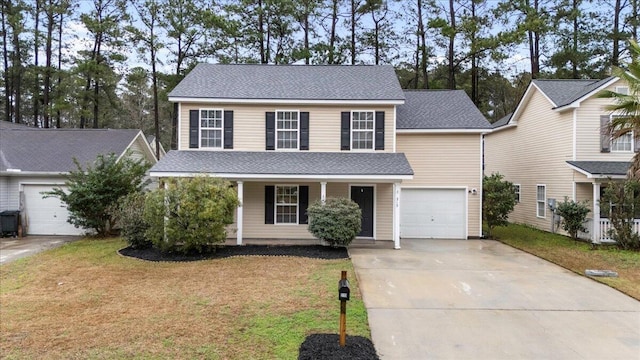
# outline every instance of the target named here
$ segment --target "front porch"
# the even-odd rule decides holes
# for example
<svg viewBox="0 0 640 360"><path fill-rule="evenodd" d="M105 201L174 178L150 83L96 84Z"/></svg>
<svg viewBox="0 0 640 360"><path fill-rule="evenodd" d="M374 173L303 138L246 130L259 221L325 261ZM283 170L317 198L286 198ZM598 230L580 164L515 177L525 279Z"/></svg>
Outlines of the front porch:
<svg viewBox="0 0 640 360"><path fill-rule="evenodd" d="M579 238L590 241L595 244L601 244L614 243L616 240L611 239L609 235L609 230L611 229L611 225L608 218L600 218L598 222L600 223L595 226L593 218L587 218L584 225L587 230L586 232L581 232L578 234ZM634 219L633 225L633 229L636 233L640 233L640 219Z"/></svg>

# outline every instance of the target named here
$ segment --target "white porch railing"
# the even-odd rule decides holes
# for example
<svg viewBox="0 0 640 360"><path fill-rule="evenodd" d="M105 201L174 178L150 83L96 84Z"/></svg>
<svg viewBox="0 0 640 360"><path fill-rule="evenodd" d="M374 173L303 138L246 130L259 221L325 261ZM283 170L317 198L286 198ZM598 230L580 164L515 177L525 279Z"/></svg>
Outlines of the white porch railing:
<svg viewBox="0 0 640 360"><path fill-rule="evenodd" d="M579 232L578 237L582 239L590 240L595 243L611 243L616 242L609 237L609 231L612 227L608 219L602 217L599 221L599 232L596 236L592 236L594 227L593 224L593 219L589 218L585 220L584 225L587 230L586 232ZM640 233L640 219L635 219L633 223L633 229L636 233Z"/></svg>

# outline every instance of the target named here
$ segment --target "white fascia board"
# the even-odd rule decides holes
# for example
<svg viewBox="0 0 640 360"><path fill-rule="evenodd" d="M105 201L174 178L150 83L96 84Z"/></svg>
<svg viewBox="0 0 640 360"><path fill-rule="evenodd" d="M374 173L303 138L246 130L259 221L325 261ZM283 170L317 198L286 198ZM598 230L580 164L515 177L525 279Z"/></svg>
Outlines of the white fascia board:
<svg viewBox="0 0 640 360"><path fill-rule="evenodd" d="M324 100L302 99L241 99L219 98L200 98L178 97L169 97L169 101L173 102L194 103L206 103L243 104L277 104L308 105L313 104L326 105L401 105L406 102L403 100Z"/></svg>
<svg viewBox="0 0 640 360"><path fill-rule="evenodd" d="M533 89L534 87L538 91L542 93L545 98L554 106L556 106L555 103L542 92L539 87L535 85L533 81L531 81L525 92L519 102L516 108L513 112L506 126L513 124L512 123L520 114L523 110L526 104L529 100L532 95Z"/></svg>
<svg viewBox="0 0 640 360"><path fill-rule="evenodd" d="M554 109L557 105L554 101L549 98L545 92L540 89L532 80L531 84L554 106L552 106Z"/></svg>
<svg viewBox="0 0 640 360"><path fill-rule="evenodd" d="M567 164L570 168L586 176L587 178L592 179L609 179L607 178L616 179L625 179L627 175L616 175L596 174L592 174L586 171L571 164Z"/></svg>
<svg viewBox="0 0 640 360"><path fill-rule="evenodd" d="M499 126L501 127L494 128L486 132L485 134L495 133L500 131L515 127L518 125L517 122L515 122L507 125Z"/></svg>
<svg viewBox="0 0 640 360"><path fill-rule="evenodd" d="M323 180L339 182L343 181L345 182L367 180L386 182L392 182L396 181L409 180L413 179L413 175L311 175L289 174L223 174L203 173L181 172L156 172L152 171L148 176L155 177L190 177L203 176L218 177L227 179L256 180L267 180L271 181L282 180L296 180L319 181Z"/></svg>
<svg viewBox="0 0 640 360"><path fill-rule="evenodd" d="M618 77L614 77L609 81L578 99L573 102L569 104L558 107L553 108L554 111L561 112L569 109L578 108L583 101L591 97L604 89L614 83L620 79Z"/></svg>
<svg viewBox="0 0 640 360"><path fill-rule="evenodd" d="M395 133L402 134L420 134L443 133L457 133L476 134L480 134L487 133L493 131L490 129L397 129Z"/></svg>
<svg viewBox="0 0 640 360"><path fill-rule="evenodd" d="M69 172L49 172L27 171L18 171L12 170L14 171L0 171L0 176L27 176L38 177L59 176L65 176L69 174Z"/></svg>

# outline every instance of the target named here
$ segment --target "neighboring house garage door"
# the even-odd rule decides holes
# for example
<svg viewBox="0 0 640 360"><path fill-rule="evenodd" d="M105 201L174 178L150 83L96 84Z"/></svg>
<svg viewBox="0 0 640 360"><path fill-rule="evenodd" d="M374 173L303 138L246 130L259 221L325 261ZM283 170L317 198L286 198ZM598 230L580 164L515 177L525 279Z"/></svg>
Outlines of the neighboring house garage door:
<svg viewBox="0 0 640 360"><path fill-rule="evenodd" d="M401 190L400 234L401 238L427 238L450 239L466 239L466 193L464 189L419 189L405 188Z"/></svg>
<svg viewBox="0 0 640 360"><path fill-rule="evenodd" d="M26 214L28 225L27 233L31 235L81 235L84 231L75 227L67 222L68 213L65 207L62 207L63 203L57 198L53 197L44 198L40 192L46 191L50 191L55 185L24 185L24 210Z"/></svg>

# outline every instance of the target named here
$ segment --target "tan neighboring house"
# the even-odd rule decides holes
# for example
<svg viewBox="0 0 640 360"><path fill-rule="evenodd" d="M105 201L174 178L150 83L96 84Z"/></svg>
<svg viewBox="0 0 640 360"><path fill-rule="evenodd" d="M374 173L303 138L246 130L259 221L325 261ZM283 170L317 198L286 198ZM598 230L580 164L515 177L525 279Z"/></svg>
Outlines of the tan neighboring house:
<svg viewBox="0 0 640 360"><path fill-rule="evenodd" d="M361 206L363 226L359 238L394 242L394 248L400 248L400 238L440 238L465 239L481 235L481 134L491 127L463 91L402 91L392 66L296 66L199 64L169 95L169 100L178 104L178 150L170 151L149 172L157 178L205 175L222 177L235 183L241 203L229 236L242 245L244 239L292 239L315 240L308 230L307 206L314 201L339 196L350 198Z"/></svg>
<svg viewBox="0 0 640 360"><path fill-rule="evenodd" d="M0 120L0 211L11 210L20 210L24 232L30 235L83 235L87 229L77 228L67 222L69 215L63 203L56 197L43 198L41 192L50 191L55 187L64 187L65 177L69 172L77 169L74 158L83 166L91 165L99 154L107 155L113 153L120 158L128 156L134 159L144 159L152 164L156 162L154 154L142 132L137 130L93 129L39 129L14 124Z"/></svg>
<svg viewBox="0 0 640 360"><path fill-rule="evenodd" d="M559 218L553 214L554 202L562 202L566 198L578 201L588 200L591 210L586 226L588 231L580 235L595 242L606 241L609 224L605 209L601 209L599 200L603 189L610 179L624 179L629 162L636 152L640 151L640 140L631 133L612 139L602 131L615 115L606 110L606 106L612 103L611 99L598 98L597 94L604 89L620 92L628 92L628 86L615 76L600 80L533 80L530 84L514 113L495 123L493 131L485 136L485 174L499 172L516 185L519 202L509 217L510 221L527 224L543 230L557 231Z"/></svg>

